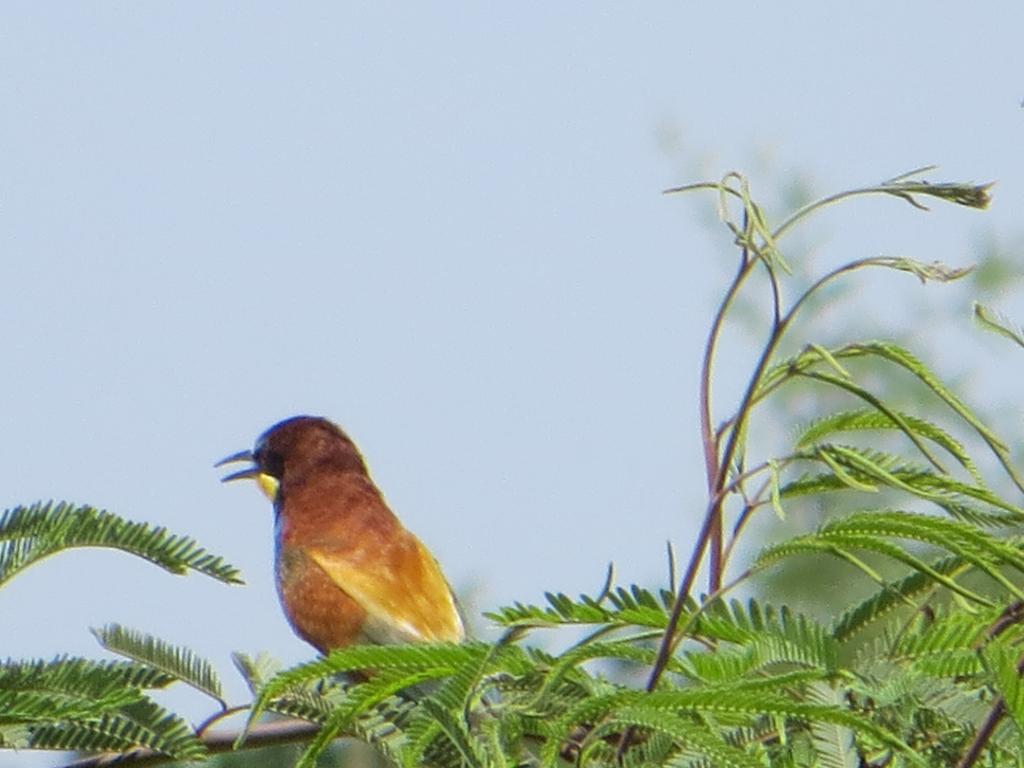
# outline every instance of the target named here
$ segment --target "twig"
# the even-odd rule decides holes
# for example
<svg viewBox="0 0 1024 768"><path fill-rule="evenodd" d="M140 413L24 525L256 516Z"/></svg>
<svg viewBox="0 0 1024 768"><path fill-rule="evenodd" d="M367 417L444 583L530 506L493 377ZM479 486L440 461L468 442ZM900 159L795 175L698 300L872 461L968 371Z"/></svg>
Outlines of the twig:
<svg viewBox="0 0 1024 768"><path fill-rule="evenodd" d="M957 764L956 768L971 768L977 761L1006 712L1005 702L1002 697L998 697L978 732L974 740Z"/></svg>
<svg viewBox="0 0 1024 768"><path fill-rule="evenodd" d="M1006 703L1003 697L999 696L995 700L989 712L974 738L955 768L971 768L977 761L1006 713ZM1024 616L1024 603L1016 601L1008 606L986 632L986 640L992 640L1001 634L1011 626L1020 622ZM1024 672L1024 657L1017 664L1018 673ZM981 647L975 649L980 651Z"/></svg>
<svg viewBox="0 0 1024 768"><path fill-rule="evenodd" d="M721 474L719 460L719 437L711 425L712 413L711 378L715 350L727 312L747 277L752 273L756 260L750 258L748 247L743 247L738 271L715 314L705 347L700 378L700 425L708 494L714 494ZM708 533L712 546L709 583L713 585L720 577L722 546L722 525L720 507L713 515ZM749 225L746 210L744 216L744 229Z"/></svg>
<svg viewBox="0 0 1024 768"><path fill-rule="evenodd" d="M202 738L210 728L218 722L246 710L250 709L251 705L245 704L226 708L210 716L197 725L195 730L198 737Z"/></svg>
<svg viewBox="0 0 1024 768"><path fill-rule="evenodd" d="M319 732L321 726L303 720L289 719L259 724L250 729L245 742L245 749L301 742L310 739ZM147 749L140 749L127 753L102 753L67 764L62 768L105 768L109 766L130 766L136 768L173 762L177 759L168 754ZM238 734L229 732L203 733L200 740L210 754L214 754L232 751Z"/></svg>

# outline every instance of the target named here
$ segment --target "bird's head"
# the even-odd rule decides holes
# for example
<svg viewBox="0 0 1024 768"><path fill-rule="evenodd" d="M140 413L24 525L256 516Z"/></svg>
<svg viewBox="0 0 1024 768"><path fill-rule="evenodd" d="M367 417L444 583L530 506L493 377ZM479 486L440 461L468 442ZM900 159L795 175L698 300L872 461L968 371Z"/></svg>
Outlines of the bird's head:
<svg viewBox="0 0 1024 768"><path fill-rule="evenodd" d="M264 432L257 440L253 449L240 451L221 460L214 466L219 467L232 463L247 462L249 466L225 476L223 482L247 479L254 479L264 494L272 501L276 499L281 484L295 479L318 467L329 467L336 470L366 472L366 466L356 446L343 430L323 417L296 416L277 423Z"/></svg>

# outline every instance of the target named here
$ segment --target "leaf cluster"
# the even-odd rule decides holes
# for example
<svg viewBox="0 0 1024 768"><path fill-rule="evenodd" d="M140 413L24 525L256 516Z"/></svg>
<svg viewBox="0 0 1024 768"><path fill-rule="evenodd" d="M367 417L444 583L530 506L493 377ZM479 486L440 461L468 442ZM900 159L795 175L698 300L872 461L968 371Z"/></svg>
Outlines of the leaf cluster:
<svg viewBox="0 0 1024 768"><path fill-rule="evenodd" d="M0 743L1 747L122 752L146 748L175 758L194 759L207 753L190 724L154 702L148 694L183 679L219 699L219 684L209 665L178 649L155 640L143 641L139 636L115 625L95 632L103 645L133 660L101 661L63 656L50 660L8 660L0 664ZM78 547L101 547L119 550L147 560L176 575L194 571L227 583L241 583L239 571L222 559L207 552L189 537L171 534L165 528L127 520L105 510L59 502L12 508L0 515L0 586L31 565L61 551Z"/></svg>

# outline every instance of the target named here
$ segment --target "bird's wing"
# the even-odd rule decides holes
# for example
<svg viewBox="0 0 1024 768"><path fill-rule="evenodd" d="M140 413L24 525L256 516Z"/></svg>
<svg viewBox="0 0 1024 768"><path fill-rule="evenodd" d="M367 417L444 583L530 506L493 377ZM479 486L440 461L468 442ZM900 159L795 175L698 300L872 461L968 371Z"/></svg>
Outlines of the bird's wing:
<svg viewBox="0 0 1024 768"><path fill-rule="evenodd" d="M327 547L313 548L308 554L336 585L354 599L368 613L362 632L370 642L381 644L448 641L459 642L464 639L464 627L451 591L437 563L420 541L406 531L406 536L372 567L368 567L351 551L341 552Z"/></svg>

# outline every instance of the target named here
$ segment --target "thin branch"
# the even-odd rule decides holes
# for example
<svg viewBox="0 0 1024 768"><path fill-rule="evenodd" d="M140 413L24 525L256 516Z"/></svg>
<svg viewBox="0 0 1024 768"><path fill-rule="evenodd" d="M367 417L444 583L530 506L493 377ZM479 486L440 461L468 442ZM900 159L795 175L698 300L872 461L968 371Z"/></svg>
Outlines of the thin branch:
<svg viewBox="0 0 1024 768"><path fill-rule="evenodd" d="M714 356L727 312L747 277L752 273L756 260L750 258L748 247L744 246L741 251L739 268L714 317L705 346L700 378L700 424L702 445L704 454L706 479L709 494L714 494L720 471L718 437L712 427L712 408L711 381ZM721 578L722 531L721 508L713 514L712 524L708 532L711 539L712 551L709 580L712 585ZM744 229L748 224L748 215L744 212Z"/></svg>
<svg viewBox="0 0 1024 768"><path fill-rule="evenodd" d="M209 729L218 722L239 713L250 709L251 705L245 704L231 707L226 707L222 710L213 714L196 726L196 735L200 738L204 736Z"/></svg>
<svg viewBox="0 0 1024 768"><path fill-rule="evenodd" d="M754 497L757 501L746 500L744 506L735 523L732 534L723 554L723 567L727 567L729 561L742 531L754 512L759 508L767 504L761 497L770 484L771 480L767 480L755 494Z"/></svg>
<svg viewBox="0 0 1024 768"><path fill-rule="evenodd" d="M957 764L956 768L971 768L978 760L1007 711L1005 699L1000 695L995 700L989 712L974 739ZM1015 601L1007 607L985 633L986 641L996 638L1010 627L1021 622L1024 617L1024 602ZM1024 671L1024 657L1017 664L1018 673ZM981 651L980 647L975 649Z"/></svg>
<svg viewBox="0 0 1024 768"><path fill-rule="evenodd" d="M314 737L320 730L319 725L302 720L289 719L263 723L253 727L248 733L245 744L246 750L255 748L302 742ZM147 749L141 749L126 753L103 753L67 764L62 768L105 768L109 766L128 766L135 768L164 764L178 761L173 756ZM215 754L233 751L238 733L216 732L203 734L200 740L210 754Z"/></svg>
<svg viewBox="0 0 1024 768"><path fill-rule="evenodd" d="M992 707L970 746L957 764L956 768L971 768L981 755L1006 712L1005 702L1002 697L998 697Z"/></svg>

